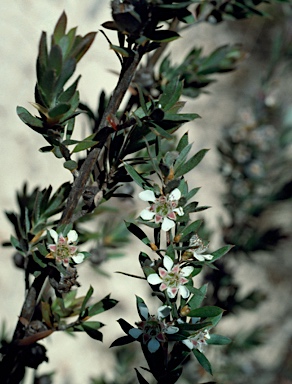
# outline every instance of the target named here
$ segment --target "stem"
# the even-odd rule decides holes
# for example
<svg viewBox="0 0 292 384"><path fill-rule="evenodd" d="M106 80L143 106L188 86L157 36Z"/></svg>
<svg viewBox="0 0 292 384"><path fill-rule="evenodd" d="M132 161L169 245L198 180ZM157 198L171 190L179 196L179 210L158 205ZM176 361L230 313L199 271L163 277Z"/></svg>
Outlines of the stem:
<svg viewBox="0 0 292 384"><path fill-rule="evenodd" d="M94 148L88 155L80 169L79 175L74 182L68 198L67 204L63 212L61 219L60 224L66 224L70 223L75 209L80 198L84 190L84 188L95 165L98 159L103 154L103 148ZM107 125L106 119L109 114L115 114L117 111L128 88L131 82L137 67L141 59L142 55L137 51L124 73L119 79L116 87L111 97L108 105L103 115L98 128L98 131Z"/></svg>

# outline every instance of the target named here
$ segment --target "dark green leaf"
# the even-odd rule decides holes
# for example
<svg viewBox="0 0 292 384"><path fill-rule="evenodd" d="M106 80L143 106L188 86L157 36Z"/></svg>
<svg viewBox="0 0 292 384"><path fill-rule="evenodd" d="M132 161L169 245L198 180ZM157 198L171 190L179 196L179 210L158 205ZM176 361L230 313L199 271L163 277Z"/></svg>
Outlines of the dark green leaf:
<svg viewBox="0 0 292 384"><path fill-rule="evenodd" d="M58 44L59 41L66 31L67 21L67 17L65 12L63 12L60 17L56 25L53 33L53 37L55 44Z"/></svg>
<svg viewBox="0 0 292 384"><path fill-rule="evenodd" d="M97 303L92 305L88 307L88 316L93 316L103 312L112 308L118 303L116 300L112 299L110 299L110 295L107 295L106 297Z"/></svg>
<svg viewBox="0 0 292 384"><path fill-rule="evenodd" d="M175 173L175 177L179 177L184 175L190 171L198 165L204 157L205 155L208 151L208 149L203 149L198 152L190 159L184 164L177 168L177 169Z"/></svg>
<svg viewBox="0 0 292 384"><path fill-rule="evenodd" d="M150 245L150 241L146 234L137 226L133 223L124 221L128 230L138 238L145 244L149 246Z"/></svg>
<svg viewBox="0 0 292 384"><path fill-rule="evenodd" d="M207 341L208 344L217 345L226 345L230 344L232 340L229 338L228 337L216 334L211 334L209 339Z"/></svg>
<svg viewBox="0 0 292 384"><path fill-rule="evenodd" d="M183 88L183 82L180 81L178 76L177 78L173 78L165 87L161 96L159 100L159 102L161 105L163 110L166 111L172 107L179 99L181 95Z"/></svg>
<svg viewBox="0 0 292 384"><path fill-rule="evenodd" d="M121 346L131 343L136 340L132 337L127 335L125 336L123 336L115 340L110 346L111 347Z"/></svg>
<svg viewBox="0 0 292 384"><path fill-rule="evenodd" d="M97 142L99 141L95 141L88 139L84 139L84 140L77 144L74 148L72 152L73 153L74 153L89 149L90 148L99 143Z"/></svg>
<svg viewBox="0 0 292 384"><path fill-rule="evenodd" d="M41 268L45 268L46 266L46 265L36 254L36 252L32 252L32 255L33 259Z"/></svg>
<svg viewBox="0 0 292 384"><path fill-rule="evenodd" d="M101 332L97 330L103 325L101 323L97 322L85 322L81 324L81 325L84 331L92 338L96 340L101 341L103 340L103 336Z"/></svg>
<svg viewBox="0 0 292 384"><path fill-rule="evenodd" d="M203 307L192 310L188 314L189 317L215 317L220 315L224 312L223 311L221 308L214 306L205 306L207 307Z"/></svg>
<svg viewBox="0 0 292 384"><path fill-rule="evenodd" d="M207 372L211 374L212 376L212 368L210 363L204 354L202 353L198 350L194 348L192 351L194 355L200 364L205 370Z"/></svg>
<svg viewBox="0 0 292 384"><path fill-rule="evenodd" d="M140 373L136 368L134 368L136 372L137 377L139 384L149 384Z"/></svg>
<svg viewBox="0 0 292 384"><path fill-rule="evenodd" d="M32 128L43 128L43 125L41 120L40 119L33 116L24 108L19 106L17 106L17 113L21 120L26 124Z"/></svg>
<svg viewBox="0 0 292 384"><path fill-rule="evenodd" d="M65 168L71 171L72 171L78 168L78 164L75 161L71 160L67 160L69 161L65 161L63 165L64 167Z"/></svg>
<svg viewBox="0 0 292 384"><path fill-rule="evenodd" d="M145 179L139 174L137 172L131 165L126 162L124 162L125 169L126 169L128 173L132 178L141 188L145 189L146 185L147 186L147 190L148 189L154 190L153 189L146 179Z"/></svg>
<svg viewBox="0 0 292 384"><path fill-rule="evenodd" d="M180 139L177 146L176 151L180 153L189 143L188 140L188 132L186 132Z"/></svg>
<svg viewBox="0 0 292 384"><path fill-rule="evenodd" d="M193 310L199 307L202 303L206 295L208 284L205 284L197 290L196 291L188 302L188 306L189 306L191 310Z"/></svg>
<svg viewBox="0 0 292 384"><path fill-rule="evenodd" d="M212 260L210 262L212 263L217 260L219 259L227 253L229 252L229 250L233 248L233 245L228 245L224 246L216 251L215 251L211 253L213 256Z"/></svg>
<svg viewBox="0 0 292 384"><path fill-rule="evenodd" d="M158 30L147 34L147 38L153 41L158 42L169 42L178 39L180 36L177 32L168 30Z"/></svg>
<svg viewBox="0 0 292 384"><path fill-rule="evenodd" d="M55 118L64 114L69 111L71 107L70 104L63 103L56 105L56 106L49 110L49 115L51 118Z"/></svg>
<svg viewBox="0 0 292 384"><path fill-rule="evenodd" d="M84 316L85 309L89 300L91 297L94 291L93 287L91 286L90 286L84 299L80 310L80 315L78 316L82 319Z"/></svg>

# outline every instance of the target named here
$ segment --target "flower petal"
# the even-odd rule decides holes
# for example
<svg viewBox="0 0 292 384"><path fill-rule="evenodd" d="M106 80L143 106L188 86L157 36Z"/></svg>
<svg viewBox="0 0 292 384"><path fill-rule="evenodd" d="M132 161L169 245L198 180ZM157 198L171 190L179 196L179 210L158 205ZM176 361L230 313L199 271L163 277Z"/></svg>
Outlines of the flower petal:
<svg viewBox="0 0 292 384"><path fill-rule="evenodd" d="M205 254L207 255L203 255L206 260L212 260L214 256L210 254Z"/></svg>
<svg viewBox="0 0 292 384"><path fill-rule="evenodd" d="M167 317L170 313L171 311L171 307L166 305L162 305L164 306L160 306L157 311L157 318L160 320Z"/></svg>
<svg viewBox="0 0 292 384"><path fill-rule="evenodd" d="M55 243L56 243L57 245L59 236L58 234L55 230L51 229L50 228L49 232Z"/></svg>
<svg viewBox="0 0 292 384"><path fill-rule="evenodd" d="M175 326L167 326L164 330L165 333L169 334L173 334L178 332L179 330L179 328Z"/></svg>
<svg viewBox="0 0 292 384"><path fill-rule="evenodd" d="M155 352L159 349L160 343L154 338L152 338L149 342L147 346L148 349L150 353L154 353Z"/></svg>
<svg viewBox="0 0 292 384"><path fill-rule="evenodd" d="M193 272L194 268L195 267L189 266L185 266L187 267L183 267L181 270L181 275L185 276L186 277L188 276Z"/></svg>
<svg viewBox="0 0 292 384"><path fill-rule="evenodd" d="M183 208L182 207L178 207L172 210L177 213L179 216L183 216L184 214Z"/></svg>
<svg viewBox="0 0 292 384"><path fill-rule="evenodd" d="M171 220L166 217L163 219L162 228L161 226L162 230L167 231L169 230L175 226L175 222Z"/></svg>
<svg viewBox="0 0 292 384"><path fill-rule="evenodd" d="M177 200L179 200L181 197L181 191L177 188L175 188L170 194L168 200L172 201Z"/></svg>
<svg viewBox="0 0 292 384"><path fill-rule="evenodd" d="M136 339L144 332L142 330L135 328L133 328L129 330L129 335Z"/></svg>
<svg viewBox="0 0 292 384"><path fill-rule="evenodd" d="M184 298L188 298L190 294L190 292L184 285L180 285L179 287L179 291L182 297Z"/></svg>
<svg viewBox="0 0 292 384"><path fill-rule="evenodd" d="M166 268L168 272L171 271L172 268L174 264L173 260L167 255L165 255L163 259L163 264L165 268Z"/></svg>
<svg viewBox="0 0 292 384"><path fill-rule="evenodd" d="M149 315L148 309L146 305L147 304L140 303L139 306L139 311L141 316L146 320L148 319Z"/></svg>
<svg viewBox="0 0 292 384"><path fill-rule="evenodd" d="M70 230L67 235L68 240L68 244L69 243L73 242L72 243L77 241L78 237L78 235L76 231L74 230Z"/></svg>
<svg viewBox="0 0 292 384"><path fill-rule="evenodd" d="M174 287L172 288L168 287L167 289L167 293L170 299L171 298L175 298L176 295L178 291L178 288Z"/></svg>
<svg viewBox="0 0 292 384"><path fill-rule="evenodd" d="M149 220L153 219L153 218L155 214L155 213L146 208L147 209L145 209L141 211L139 216L144 220Z"/></svg>
<svg viewBox="0 0 292 384"><path fill-rule="evenodd" d="M154 274L150 274L147 278L147 281L152 285L156 285L161 283L162 281L162 280L156 273L152 273Z"/></svg>
<svg viewBox="0 0 292 384"><path fill-rule="evenodd" d="M185 344L188 348L192 350L194 347L193 343L188 339L186 339L181 341L183 342L181 343Z"/></svg>
<svg viewBox="0 0 292 384"><path fill-rule="evenodd" d="M76 255L72 256L72 260L73 259L75 263L79 264L83 262L85 257L84 258L84 254L83 253L79 253Z"/></svg>
<svg viewBox="0 0 292 384"><path fill-rule="evenodd" d="M48 248L51 252L55 253L53 252L56 252L57 248L57 245L55 244L50 244L49 246L48 244Z"/></svg>
<svg viewBox="0 0 292 384"><path fill-rule="evenodd" d="M193 255L196 259L200 261L204 261L205 259L203 255L199 254L194 251L193 250Z"/></svg>
<svg viewBox="0 0 292 384"><path fill-rule="evenodd" d="M156 198L154 192L150 190L145 190L141 192L140 191L139 195L138 195L141 200L146 201L155 202L156 200Z"/></svg>

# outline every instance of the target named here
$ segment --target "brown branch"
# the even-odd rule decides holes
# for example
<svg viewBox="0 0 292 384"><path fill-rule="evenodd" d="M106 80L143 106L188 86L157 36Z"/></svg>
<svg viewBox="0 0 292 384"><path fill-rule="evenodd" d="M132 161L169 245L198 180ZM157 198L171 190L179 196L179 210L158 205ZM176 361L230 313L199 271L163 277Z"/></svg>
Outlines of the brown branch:
<svg viewBox="0 0 292 384"><path fill-rule="evenodd" d="M104 148L94 148L88 155L80 169L79 175L74 182L68 198L67 204L63 212L61 219L60 224L66 224L72 221L73 214L76 207L91 173L98 159L102 154ZM120 77L116 87L111 97L108 105L102 117L98 130L106 126L107 120L106 121L108 115L116 113L131 82L142 56L143 55L138 52L137 51L128 67Z"/></svg>

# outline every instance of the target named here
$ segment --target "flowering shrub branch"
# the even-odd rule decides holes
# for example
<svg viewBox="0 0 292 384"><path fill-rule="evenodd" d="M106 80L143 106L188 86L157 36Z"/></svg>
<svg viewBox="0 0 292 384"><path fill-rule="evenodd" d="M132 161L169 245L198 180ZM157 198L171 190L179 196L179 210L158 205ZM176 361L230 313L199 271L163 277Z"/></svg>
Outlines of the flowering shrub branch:
<svg viewBox="0 0 292 384"><path fill-rule="evenodd" d="M103 27L116 33L119 44L115 46L103 31L103 33L121 64L117 85L109 98L101 91L97 114L80 101L78 87L79 75L69 87L67 83L74 74L78 63L92 44L97 32L90 32L84 36L76 35L76 27L67 31L67 18L64 12L57 23L48 47L46 32L41 36L37 61L37 80L33 105L38 115L33 115L23 107L17 107L18 116L30 128L42 136L48 143L40 152L50 152L63 161L63 166L72 174L72 182L63 184L51 197L52 188L28 192L26 186L18 195L19 213L7 212L7 217L15 228L9 244L16 249L16 264L25 271L26 298L11 342L1 349L1 383L18 383L22 381L26 367L36 368L47 359L45 347L38 341L58 331L84 332L94 339L101 341L103 336L99 330L103 324L90 318L116 306L117 302L108 295L95 303L91 285L84 297L77 297L78 279L78 265L93 256L82 250L82 240L77 247L78 237L85 242L92 236L82 228L81 223L91 218L103 203L115 197L129 197L128 193L119 192L120 186L131 181L144 190L138 194L146 205L137 218L126 222L126 228L147 246L151 255L141 252L139 258L144 278L158 303L157 314L151 315L142 297L136 297L139 320L135 327L123 319L117 320L126 335L113 342L112 346L120 346L135 341L139 342L151 372L158 383L175 383L181 376L186 359L192 354L205 370L212 374L211 365L204 353L208 344L226 344L230 341L227 337L214 334L213 329L221 319L223 310L216 306L202 306L207 292L207 284L197 288L197 276L204 267L210 267L232 248L228 244L206 255L208 242L200 238L198 232L202 222L195 214L209 208L192 201L199 188L189 189L186 177L201 162L208 150L204 148L190 157L192 145L186 132L169 150L164 150L165 143L173 141L174 135L183 124L198 118L198 114L181 112L185 103L180 100L182 94L197 97L203 87L214 81L208 75L234 70L242 55L238 46L220 47L207 57L203 57L200 50L192 48L183 63L177 67L173 66L169 58L164 58L157 72L154 67L168 43L179 38L180 25L187 27L203 20L221 22L226 16L238 19L261 13L247 0L239 7L233 1L199 4L195 1L113 0L111 4L113 20L104 23ZM76 117L84 111L89 119L90 134L80 141L73 138ZM130 87L132 92L124 111L119 107ZM137 369L137 378L140 383L148 383ZM150 227L151 235L147 236L139 225ZM46 284L49 292L47 296L39 297ZM146 66L139 63L147 56ZM76 315L76 320L71 322L67 319Z"/></svg>

